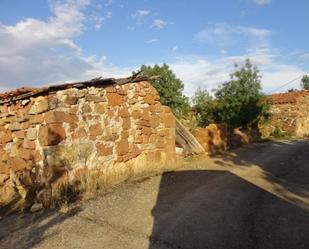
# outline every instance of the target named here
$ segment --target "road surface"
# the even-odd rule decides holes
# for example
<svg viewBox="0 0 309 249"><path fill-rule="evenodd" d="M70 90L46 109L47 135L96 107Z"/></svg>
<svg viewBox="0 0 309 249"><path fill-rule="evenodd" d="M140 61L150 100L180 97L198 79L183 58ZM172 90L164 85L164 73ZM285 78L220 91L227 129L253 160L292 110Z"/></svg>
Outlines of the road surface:
<svg viewBox="0 0 309 249"><path fill-rule="evenodd" d="M11 215L0 220L0 248L63 248L150 249L248 249L273 249L296 249L309 248L309 140L296 140L292 141L280 141L249 145L226 155L207 158L191 159L181 170L122 185L110 193L92 200L78 203L68 212L63 214L53 210L36 213Z"/></svg>

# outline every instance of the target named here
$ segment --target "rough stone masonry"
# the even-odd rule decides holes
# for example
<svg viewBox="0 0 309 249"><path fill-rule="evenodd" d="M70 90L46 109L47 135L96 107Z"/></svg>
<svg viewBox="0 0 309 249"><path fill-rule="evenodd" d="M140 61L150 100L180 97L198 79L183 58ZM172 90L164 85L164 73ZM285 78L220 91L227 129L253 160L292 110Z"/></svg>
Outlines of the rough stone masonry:
<svg viewBox="0 0 309 249"><path fill-rule="evenodd" d="M81 88L72 88L47 92L0 105L0 206L11 205L27 198L29 186L35 184L32 175L53 168L52 172L63 171L69 174L71 178L78 172L84 169L99 169L113 183L122 181L130 176L150 170L151 165L162 165L168 160L172 160L175 156L175 118L169 107L160 104L158 93L148 81L136 81L123 84L85 86Z"/></svg>
<svg viewBox="0 0 309 249"><path fill-rule="evenodd" d="M260 126L262 134L267 137L272 134L273 134L276 129L278 129L284 133L285 135L298 137L300 138L309 136L309 91L303 90L305 91L297 91L277 94L273 94L270 98L271 107L270 110L270 117L269 122L264 125Z"/></svg>

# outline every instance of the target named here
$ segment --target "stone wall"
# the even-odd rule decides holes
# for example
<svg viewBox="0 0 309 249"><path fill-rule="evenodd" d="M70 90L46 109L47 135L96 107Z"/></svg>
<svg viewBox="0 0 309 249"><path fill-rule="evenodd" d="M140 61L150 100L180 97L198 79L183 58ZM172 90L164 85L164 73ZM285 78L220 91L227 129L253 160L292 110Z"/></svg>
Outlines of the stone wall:
<svg viewBox="0 0 309 249"><path fill-rule="evenodd" d="M280 130L283 134L290 136L302 137L309 136L309 96L299 97L295 102L289 103L280 103L271 105L270 112L271 116L269 122L261 126L261 131L264 136L269 136L273 134L276 130Z"/></svg>
<svg viewBox="0 0 309 249"><path fill-rule="evenodd" d="M159 102L159 94L147 81L134 83L104 87L91 87L80 89L73 88L18 101L12 104L0 105L0 206L12 201L17 198L26 199L29 186L36 184L33 175L45 175L48 171L51 175L49 179L55 178L57 172L68 172L71 178L82 169L99 169L108 176L113 176L112 182L119 182L131 176L150 170L152 164L161 165L175 157L175 119L170 109Z"/></svg>
<svg viewBox="0 0 309 249"><path fill-rule="evenodd" d="M206 153L211 154L224 151L228 149L228 143L227 128L225 125L219 124L211 124L204 128L199 127L194 130L193 133L196 138L200 144L201 144L204 149Z"/></svg>

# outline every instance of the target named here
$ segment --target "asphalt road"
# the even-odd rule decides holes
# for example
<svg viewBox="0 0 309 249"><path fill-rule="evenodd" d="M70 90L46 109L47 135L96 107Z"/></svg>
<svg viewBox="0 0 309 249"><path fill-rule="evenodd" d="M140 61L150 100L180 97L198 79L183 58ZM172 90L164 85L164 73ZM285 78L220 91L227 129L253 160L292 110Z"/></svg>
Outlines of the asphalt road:
<svg viewBox="0 0 309 249"><path fill-rule="evenodd" d="M137 182L124 184L110 193L92 200L79 203L65 214L50 210L34 214L24 214L12 215L0 220L0 248L99 248L114 249L118 248L147 249L208 249L254 249L262 248L295 249L309 249L309 140L297 140L293 141L281 141L250 145L234 151L228 155L209 158L199 158L188 161L184 167L175 172L167 173Z"/></svg>

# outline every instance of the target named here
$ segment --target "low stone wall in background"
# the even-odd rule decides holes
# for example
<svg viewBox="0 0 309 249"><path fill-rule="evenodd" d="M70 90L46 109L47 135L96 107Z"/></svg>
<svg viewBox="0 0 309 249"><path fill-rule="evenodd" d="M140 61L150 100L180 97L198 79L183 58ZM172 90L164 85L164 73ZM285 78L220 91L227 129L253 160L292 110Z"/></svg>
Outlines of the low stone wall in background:
<svg viewBox="0 0 309 249"><path fill-rule="evenodd" d="M298 98L295 102L291 103L283 103L275 104L271 105L270 112L270 119L267 123L260 126L260 129L264 137L267 137L272 135L277 136L281 135L300 137L304 137L309 136L309 96L307 96Z"/></svg>
<svg viewBox="0 0 309 249"><path fill-rule="evenodd" d="M150 83L144 81L122 85L103 87L90 87L82 89L73 88L59 91L42 96L21 100L9 105L0 105L0 206L11 205L25 201L29 196L29 189L36 184L41 185L46 181L53 184L63 177L72 179L76 173L86 169L98 169L105 175L106 183L111 185L122 181L141 172L148 172L152 165L162 165L169 160L175 159L175 119L170 109L159 102L159 95Z"/></svg>

